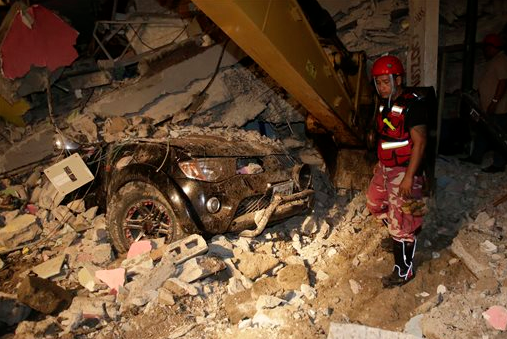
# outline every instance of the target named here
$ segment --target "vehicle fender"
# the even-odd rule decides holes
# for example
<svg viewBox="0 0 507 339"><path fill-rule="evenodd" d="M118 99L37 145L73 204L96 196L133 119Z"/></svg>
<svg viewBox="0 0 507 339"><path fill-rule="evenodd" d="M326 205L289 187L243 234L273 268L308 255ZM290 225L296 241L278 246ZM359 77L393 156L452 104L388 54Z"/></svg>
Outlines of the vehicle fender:
<svg viewBox="0 0 507 339"><path fill-rule="evenodd" d="M158 171L155 166L148 164L132 164L110 173L107 190L108 202L111 194L130 181L142 181L156 186L162 193L171 205L177 218L179 219L180 225L186 233L191 234L197 233L201 234L206 233L203 224L195 211L188 198L172 178L163 171Z"/></svg>

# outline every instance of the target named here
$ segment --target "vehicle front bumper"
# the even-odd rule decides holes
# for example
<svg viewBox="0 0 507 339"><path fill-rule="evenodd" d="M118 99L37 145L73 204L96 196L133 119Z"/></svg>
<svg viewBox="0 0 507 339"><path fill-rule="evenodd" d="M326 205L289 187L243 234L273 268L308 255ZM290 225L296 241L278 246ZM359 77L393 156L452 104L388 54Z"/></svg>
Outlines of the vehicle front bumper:
<svg viewBox="0 0 507 339"><path fill-rule="evenodd" d="M268 207L254 212L248 213L234 219L230 225L229 232L238 232L254 228L256 231L262 226L262 231L266 225L261 220L262 218L267 219L267 224L269 224L286 219L295 215L303 213L307 211L313 207L314 195L314 191L309 189L291 195L281 196L280 195L278 203L275 198Z"/></svg>

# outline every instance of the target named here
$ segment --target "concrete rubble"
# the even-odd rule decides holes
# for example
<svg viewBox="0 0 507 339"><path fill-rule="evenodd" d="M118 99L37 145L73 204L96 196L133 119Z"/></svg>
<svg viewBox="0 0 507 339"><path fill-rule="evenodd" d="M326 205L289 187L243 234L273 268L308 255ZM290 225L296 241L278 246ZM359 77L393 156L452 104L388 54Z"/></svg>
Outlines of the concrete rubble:
<svg viewBox="0 0 507 339"><path fill-rule="evenodd" d="M10 327L17 338L64 336L110 338L119 333L136 337L238 338L253 333L265 337L284 338L294 334L314 338L360 338L374 336L381 338L413 338L423 335L427 338L500 338L505 332L507 249L503 241L507 224L507 203L491 207L491 197L504 191L505 174L484 175L475 167L459 164L455 157L442 157L437 160L436 197L428 202L429 210L421 237L421 273L407 287L386 291L379 288L379 276L392 268L391 257L377 248L385 229L379 230L365 207L364 193L343 190L335 192L327 178L323 158L304 135L302 109L255 65L245 67L237 63L240 56L231 43L201 103L202 90L210 83L221 49L218 45L210 47L203 41L195 40L199 52L180 63L133 80L115 81L100 72L95 82L109 85L94 92L83 111L70 114L61 122L63 133L79 143L112 142L138 138L164 139L193 133L240 137L253 143L266 142L257 132L249 131L265 123L268 136L275 138L302 161L313 166L316 201L311 215L295 217L269 228L256 238L242 238L232 234L217 235L208 239L195 234L171 244L142 240L134 243L126 255L116 253L109 242L103 211L86 201L61 195L41 172L46 165L39 164L29 173L1 181L2 190L13 196L6 210L0 211L0 271L3 286L10 294L1 294L0 325ZM334 17L340 37L350 50L365 50L369 56L403 49L408 38L406 22L407 2L395 0L379 1L356 0L347 2L322 1ZM53 155L53 131L45 121L28 128L9 128L7 137L1 143L0 172L10 171ZM154 46L162 45L172 38L154 29L140 34ZM450 22L463 15L463 7L448 8L444 3L443 17ZM74 86L85 88L87 79L74 79ZM141 53L147 47L135 42L133 49ZM40 321L25 320L34 312ZM181 19L171 34L181 29ZM172 123L156 125L167 118ZM22 266L23 272L12 272ZM188 35L179 38L188 42Z"/></svg>

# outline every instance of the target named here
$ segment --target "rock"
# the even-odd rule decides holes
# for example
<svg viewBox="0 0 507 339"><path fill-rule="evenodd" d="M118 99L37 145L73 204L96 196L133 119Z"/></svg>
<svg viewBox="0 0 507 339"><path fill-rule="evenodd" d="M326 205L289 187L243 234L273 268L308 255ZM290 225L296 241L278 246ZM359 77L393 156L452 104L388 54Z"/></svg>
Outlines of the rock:
<svg viewBox="0 0 507 339"><path fill-rule="evenodd" d="M322 281L327 280L329 277L330 276L323 271L322 270L318 270L316 274L316 276L317 280Z"/></svg>
<svg viewBox="0 0 507 339"><path fill-rule="evenodd" d="M301 265L288 265L279 271L277 276L277 280L281 287L286 290L297 290L304 284L308 285L309 281L308 272L305 266Z"/></svg>
<svg viewBox="0 0 507 339"><path fill-rule="evenodd" d="M490 295L498 293L499 289L499 284L497 280L493 277L483 277L479 279L478 279L476 283L476 290L480 292L485 294Z"/></svg>
<svg viewBox="0 0 507 339"><path fill-rule="evenodd" d="M227 286L227 290L229 295L231 295L244 291L245 289L241 281L241 279L235 277L231 277Z"/></svg>
<svg viewBox="0 0 507 339"><path fill-rule="evenodd" d="M44 338L49 337L56 338L61 330L56 318L49 316L44 317L46 318L36 321L24 321L19 324L16 329L15 334L15 338L30 339Z"/></svg>
<svg viewBox="0 0 507 339"><path fill-rule="evenodd" d="M22 282L17 291L17 296L19 301L40 312L46 314L51 314L62 310L68 308L72 300L72 296L70 292L47 280L32 276L27 276Z"/></svg>
<svg viewBox="0 0 507 339"><path fill-rule="evenodd" d="M178 278L183 281L189 283L204 278L222 270L226 268L225 263L221 259L214 257L201 256L199 257L195 257L183 263L179 273Z"/></svg>
<svg viewBox="0 0 507 339"><path fill-rule="evenodd" d="M163 287L173 294L173 295L180 296L184 296L188 295L195 296L199 293L196 287L188 283L184 282L177 278L169 278L168 280L164 282Z"/></svg>
<svg viewBox="0 0 507 339"><path fill-rule="evenodd" d="M492 255L491 254L497 253L497 246L488 240L486 240L480 244L480 248L482 252Z"/></svg>
<svg viewBox="0 0 507 339"><path fill-rule="evenodd" d="M256 302L252 299L250 291L248 290L232 295L229 295L224 298L224 307L229 319L231 323L235 324L242 320L246 318L253 318L256 312Z"/></svg>
<svg viewBox="0 0 507 339"><path fill-rule="evenodd" d="M29 307L21 303L16 300L16 296L0 292L0 329L2 323L8 326L11 326L19 323L28 317L31 311Z"/></svg>
<svg viewBox="0 0 507 339"><path fill-rule="evenodd" d="M173 296L171 292L168 290L162 287L158 289L158 302L164 305L171 306L175 305L175 301Z"/></svg>
<svg viewBox="0 0 507 339"><path fill-rule="evenodd" d="M25 182L25 185L30 188L36 187L37 183L41 177L41 173L42 169L43 168L39 167L35 169L34 170L30 176L29 176Z"/></svg>
<svg viewBox="0 0 507 339"><path fill-rule="evenodd" d="M317 294L316 290L312 287L306 284L301 284L301 291L305 297L309 300L315 299L317 295Z"/></svg>
<svg viewBox="0 0 507 339"><path fill-rule="evenodd" d="M356 281L352 279L350 279L349 282L350 287L353 293L354 294L358 294L362 288L360 284Z"/></svg>
<svg viewBox="0 0 507 339"><path fill-rule="evenodd" d="M269 309L277 307L277 306L285 304L287 302L284 300L273 296L267 295L262 295L257 299L256 306L257 311L264 309Z"/></svg>
<svg viewBox="0 0 507 339"><path fill-rule="evenodd" d="M114 258L111 245L108 243L104 244L99 244L90 249L92 252L92 262L97 265L102 267L110 263Z"/></svg>
<svg viewBox="0 0 507 339"><path fill-rule="evenodd" d="M14 248L22 244L33 240L41 231L36 221L37 217L33 215L28 214L24 214L19 216L15 218L4 227L0 229L0 245L9 248Z"/></svg>
<svg viewBox="0 0 507 339"><path fill-rule="evenodd" d="M437 290L437 294L445 294L447 292L447 288L443 285L439 284L441 285L438 285Z"/></svg>

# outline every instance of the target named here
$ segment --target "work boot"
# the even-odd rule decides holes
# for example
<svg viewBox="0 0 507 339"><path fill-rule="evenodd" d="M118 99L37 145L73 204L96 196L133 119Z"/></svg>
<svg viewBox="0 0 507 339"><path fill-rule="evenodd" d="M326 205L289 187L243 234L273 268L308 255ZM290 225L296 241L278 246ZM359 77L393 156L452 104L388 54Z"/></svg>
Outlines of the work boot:
<svg viewBox="0 0 507 339"><path fill-rule="evenodd" d="M398 241L393 238L393 252L395 263L393 270L390 275L382 277L382 283L384 288L392 288L398 286L404 285L415 277L415 273L413 265L413 257L415 252L416 242Z"/></svg>
<svg viewBox="0 0 507 339"><path fill-rule="evenodd" d="M393 241L391 237L389 237L381 239L380 245L383 250L389 253L392 253L393 251Z"/></svg>

